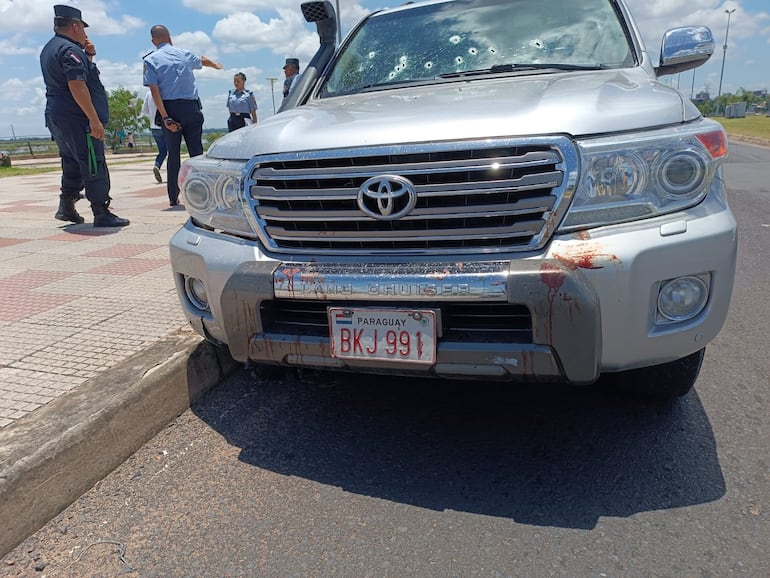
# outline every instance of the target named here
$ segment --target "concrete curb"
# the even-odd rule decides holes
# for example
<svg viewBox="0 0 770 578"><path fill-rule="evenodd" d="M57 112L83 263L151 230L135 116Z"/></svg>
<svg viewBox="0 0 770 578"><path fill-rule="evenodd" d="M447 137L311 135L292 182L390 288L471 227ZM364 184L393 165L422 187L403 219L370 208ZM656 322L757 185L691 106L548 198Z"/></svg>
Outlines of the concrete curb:
<svg viewBox="0 0 770 578"><path fill-rule="evenodd" d="M36 411L32 419L23 419L0 431L0 558L50 520L108 474L215 385L238 367L227 349L219 349L191 333L180 333L164 339Z"/></svg>
<svg viewBox="0 0 770 578"><path fill-rule="evenodd" d="M752 144L765 147L770 147L770 140L762 138L728 134L728 141L740 142L745 143Z"/></svg>

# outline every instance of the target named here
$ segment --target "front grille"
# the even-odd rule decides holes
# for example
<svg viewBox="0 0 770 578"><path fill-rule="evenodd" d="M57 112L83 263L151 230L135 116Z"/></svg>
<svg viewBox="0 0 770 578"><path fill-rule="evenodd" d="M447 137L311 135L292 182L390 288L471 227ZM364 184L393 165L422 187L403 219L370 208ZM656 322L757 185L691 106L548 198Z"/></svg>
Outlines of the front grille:
<svg viewBox="0 0 770 578"><path fill-rule="evenodd" d="M426 303L420 302L419 309L433 309L440 312L442 335L440 340L459 341L470 343L532 343L532 321L530 312L526 306L504 303ZM329 326L327 314L327 307L364 307L368 306L382 308L382 302L340 302L305 300L270 300L261 302L260 310L263 331L276 334L312 336L329 336ZM394 308L414 308L415 303L400 305L389 302L388 305Z"/></svg>
<svg viewBox="0 0 770 578"><path fill-rule="evenodd" d="M561 216L572 193L577 165L574 147L567 138L556 137L534 141L494 140L307 152L256 158L246 184L251 205L264 243L274 251L311 254L410 254L447 254L533 250L544 245ZM411 211L397 219L378 218L376 203L369 199L370 215L363 211L358 190L367 179L389 174L413 183L416 201Z"/></svg>

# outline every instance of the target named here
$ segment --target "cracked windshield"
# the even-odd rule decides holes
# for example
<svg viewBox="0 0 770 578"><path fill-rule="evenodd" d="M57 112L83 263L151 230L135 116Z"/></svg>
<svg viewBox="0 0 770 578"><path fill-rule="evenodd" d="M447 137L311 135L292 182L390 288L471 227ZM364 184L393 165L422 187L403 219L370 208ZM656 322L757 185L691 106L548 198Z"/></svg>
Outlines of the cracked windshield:
<svg viewBox="0 0 770 578"><path fill-rule="evenodd" d="M373 16L369 22L355 33L339 58L321 92L322 98L412 83L418 84L448 78L463 78L479 74L551 69L560 70L611 68L632 65L633 57L625 32L608 0L561 1L525 0L472 0L467 2L435 3L410 12L409 18L402 18L403 12L397 11Z"/></svg>

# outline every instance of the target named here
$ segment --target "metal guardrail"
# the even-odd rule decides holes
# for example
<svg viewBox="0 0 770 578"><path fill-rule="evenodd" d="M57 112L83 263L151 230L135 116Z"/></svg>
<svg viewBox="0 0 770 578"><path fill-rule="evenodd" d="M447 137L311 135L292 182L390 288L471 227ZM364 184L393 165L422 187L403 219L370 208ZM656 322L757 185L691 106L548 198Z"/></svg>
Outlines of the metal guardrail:
<svg viewBox="0 0 770 578"><path fill-rule="evenodd" d="M58 148L50 136L33 136L17 138L0 138L0 154L8 155L13 159L20 159L58 157ZM129 147L125 141L119 143L107 142L107 146L114 154L129 153L157 153L157 146L151 134L136 135L135 147ZM204 148L224 133L218 132L210 134L204 132L203 137ZM186 143L182 143L182 152L186 153Z"/></svg>
<svg viewBox="0 0 770 578"><path fill-rule="evenodd" d="M49 137L28 137L30 138L0 139L0 153L10 155L12 159L22 159L54 157L58 156L58 149L54 141ZM108 143L109 148L115 153L136 152L142 153L157 152L157 147L151 135L140 135L133 148L129 147L125 141L121 144Z"/></svg>

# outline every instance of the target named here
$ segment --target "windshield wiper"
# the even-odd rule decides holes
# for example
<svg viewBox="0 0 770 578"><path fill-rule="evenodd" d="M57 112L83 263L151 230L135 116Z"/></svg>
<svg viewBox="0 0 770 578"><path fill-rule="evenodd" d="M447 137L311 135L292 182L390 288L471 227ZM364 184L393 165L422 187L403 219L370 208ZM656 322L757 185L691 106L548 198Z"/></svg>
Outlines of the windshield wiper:
<svg viewBox="0 0 770 578"><path fill-rule="evenodd" d="M495 65L487 69L472 70L441 74L438 78L455 78L488 74L537 70L599 70L604 68L603 65L577 65L561 63L560 64L550 63L538 63L516 64L512 63Z"/></svg>
<svg viewBox="0 0 770 578"><path fill-rule="evenodd" d="M362 86L352 92L366 92L392 88L400 88L405 86L418 85L424 84L431 81L431 78L419 78L415 79L411 79L385 82L373 83Z"/></svg>

